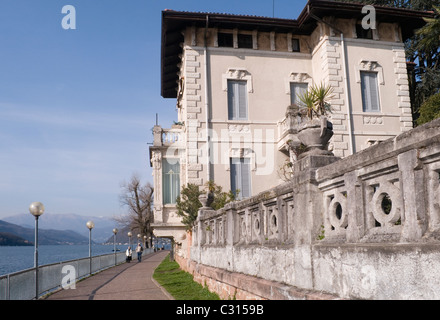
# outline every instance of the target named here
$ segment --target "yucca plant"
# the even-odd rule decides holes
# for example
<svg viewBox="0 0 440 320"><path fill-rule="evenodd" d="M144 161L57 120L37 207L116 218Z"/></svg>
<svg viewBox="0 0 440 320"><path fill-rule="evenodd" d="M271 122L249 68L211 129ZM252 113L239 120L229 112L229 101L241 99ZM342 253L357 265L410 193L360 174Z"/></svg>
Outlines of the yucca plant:
<svg viewBox="0 0 440 320"><path fill-rule="evenodd" d="M327 114L327 112L331 112L331 104L327 101L333 97L333 88L329 85L325 85L322 83L318 85L312 85L309 89L302 94L297 95L299 99L302 103L303 107L307 109L307 117L312 120L314 116L319 117Z"/></svg>

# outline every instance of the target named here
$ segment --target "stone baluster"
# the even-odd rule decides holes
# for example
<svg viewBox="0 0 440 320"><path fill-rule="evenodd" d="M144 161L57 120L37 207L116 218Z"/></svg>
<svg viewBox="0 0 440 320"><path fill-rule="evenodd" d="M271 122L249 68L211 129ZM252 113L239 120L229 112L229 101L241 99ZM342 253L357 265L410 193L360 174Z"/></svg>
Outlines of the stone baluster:
<svg viewBox="0 0 440 320"><path fill-rule="evenodd" d="M414 149L398 155L398 164L402 177L402 188L404 207L404 220L402 240L407 241L414 241L420 239L426 231L427 227L425 196L424 176L423 167L418 158L418 150Z"/></svg>
<svg viewBox="0 0 440 320"><path fill-rule="evenodd" d="M364 218L364 210L362 190L361 183L358 178L356 171L345 173L344 177L344 181L347 192L346 208L348 216L348 223L347 232L346 236L347 242L358 242L365 234L366 230Z"/></svg>

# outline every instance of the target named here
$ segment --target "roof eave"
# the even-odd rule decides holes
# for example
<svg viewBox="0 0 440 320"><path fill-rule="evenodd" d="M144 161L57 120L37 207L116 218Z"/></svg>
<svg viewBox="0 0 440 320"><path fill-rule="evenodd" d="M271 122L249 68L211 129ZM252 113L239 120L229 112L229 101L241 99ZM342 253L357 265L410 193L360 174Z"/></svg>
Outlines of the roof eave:
<svg viewBox="0 0 440 320"><path fill-rule="evenodd" d="M162 11L161 71L161 95L165 98L177 98L178 65L182 51L181 43L184 39L181 33L186 26L191 25L202 27L206 26L206 21L208 16L210 28L214 26L225 28L239 28L251 30L289 32L293 32L305 34L312 32L316 24L314 16L321 18L328 16L338 16L352 18L361 18L366 15L361 12L365 4L331 1L309 0L307 4L296 20L252 16L234 15L230 14L185 12L169 10ZM432 12L419 11L379 6L375 6L377 20L382 21L395 22L400 23L404 40L412 36L414 30L422 27L425 23L423 18L435 16ZM168 40L172 37L172 43Z"/></svg>

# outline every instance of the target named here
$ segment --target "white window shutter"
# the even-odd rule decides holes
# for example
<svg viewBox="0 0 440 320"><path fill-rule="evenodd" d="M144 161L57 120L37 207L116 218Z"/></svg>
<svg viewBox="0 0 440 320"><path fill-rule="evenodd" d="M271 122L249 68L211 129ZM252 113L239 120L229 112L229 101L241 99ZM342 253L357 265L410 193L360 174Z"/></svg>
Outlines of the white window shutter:
<svg viewBox="0 0 440 320"><path fill-rule="evenodd" d="M228 80L228 120L247 120L248 117L247 112L248 107L247 106L247 82L240 80Z"/></svg>
<svg viewBox="0 0 440 320"><path fill-rule="evenodd" d="M361 90L362 94L363 112L379 112L380 110L379 95L377 77L377 73L373 72L369 72L361 71Z"/></svg>
<svg viewBox="0 0 440 320"><path fill-rule="evenodd" d="M235 192L239 190L238 198L242 199L243 198L247 198L251 196L250 163L250 158L230 158L230 169L231 187L231 191Z"/></svg>
<svg viewBox="0 0 440 320"><path fill-rule="evenodd" d="M300 105L301 103L300 99L297 97L302 95L307 91L308 87L308 84L306 83L301 83L291 82L290 84L291 100L291 104L295 104Z"/></svg>

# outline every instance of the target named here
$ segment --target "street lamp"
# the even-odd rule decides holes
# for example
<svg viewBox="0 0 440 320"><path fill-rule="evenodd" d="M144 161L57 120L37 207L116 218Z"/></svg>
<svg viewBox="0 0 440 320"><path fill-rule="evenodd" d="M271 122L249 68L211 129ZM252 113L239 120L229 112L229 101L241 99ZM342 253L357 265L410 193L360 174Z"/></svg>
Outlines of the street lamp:
<svg viewBox="0 0 440 320"><path fill-rule="evenodd" d="M115 264L116 266L116 234L118 233L118 229L116 228L113 229L114 237L114 252Z"/></svg>
<svg viewBox="0 0 440 320"><path fill-rule="evenodd" d="M127 234L129 238L129 244L131 250L131 241L132 233L130 230Z"/></svg>
<svg viewBox="0 0 440 320"><path fill-rule="evenodd" d="M35 278L35 293L36 298L37 300L39 295L38 278L38 219L44 212L44 205L40 202L32 202L29 208L30 213L35 217L35 251L34 256Z"/></svg>
<svg viewBox="0 0 440 320"><path fill-rule="evenodd" d="M146 249L147 246L146 245L147 241L146 243L147 236L145 235L143 236L144 240L144 248Z"/></svg>
<svg viewBox="0 0 440 320"><path fill-rule="evenodd" d="M94 227L94 222L92 221L88 221L86 224L86 225L89 230L89 251L90 269L90 275L92 272L92 263L91 246L91 232Z"/></svg>
<svg viewBox="0 0 440 320"><path fill-rule="evenodd" d="M141 242L141 234L137 234L138 242L139 245Z"/></svg>

